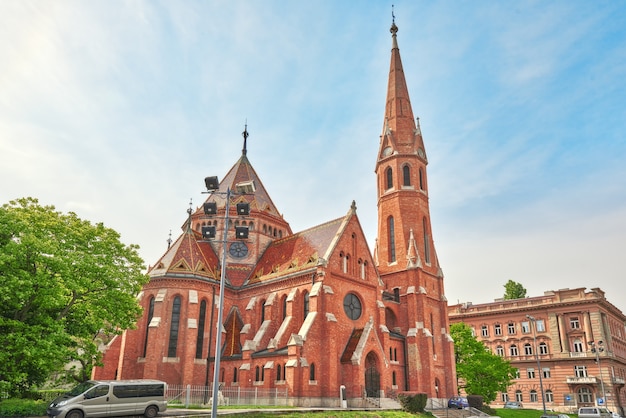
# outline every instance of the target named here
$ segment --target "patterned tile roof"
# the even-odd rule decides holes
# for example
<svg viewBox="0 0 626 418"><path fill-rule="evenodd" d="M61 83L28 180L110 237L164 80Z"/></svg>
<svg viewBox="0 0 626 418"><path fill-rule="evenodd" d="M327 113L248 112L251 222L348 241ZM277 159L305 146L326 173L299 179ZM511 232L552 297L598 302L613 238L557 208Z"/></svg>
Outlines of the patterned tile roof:
<svg viewBox="0 0 626 418"><path fill-rule="evenodd" d="M220 275L217 269L219 262L215 253L209 243L199 240L201 237L195 232L187 229L170 247L156 264L148 270L149 277L154 277L168 275L192 275L207 279L218 280Z"/></svg>
<svg viewBox="0 0 626 418"><path fill-rule="evenodd" d="M324 257L335 238L341 232L341 227L346 218L342 217L275 241L268 247L257 264L248 282L250 284L262 282L288 274L311 268L316 266L319 258Z"/></svg>

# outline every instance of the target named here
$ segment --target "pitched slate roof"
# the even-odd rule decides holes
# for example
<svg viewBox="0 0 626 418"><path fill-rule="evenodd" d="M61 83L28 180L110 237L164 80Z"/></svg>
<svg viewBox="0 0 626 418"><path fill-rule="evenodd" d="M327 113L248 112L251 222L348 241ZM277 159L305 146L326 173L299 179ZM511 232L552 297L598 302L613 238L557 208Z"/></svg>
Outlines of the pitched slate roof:
<svg viewBox="0 0 626 418"><path fill-rule="evenodd" d="M257 264L247 284L252 284L262 282L315 267L319 258L326 256L328 250L342 229L346 217L342 217L275 241L268 247Z"/></svg>

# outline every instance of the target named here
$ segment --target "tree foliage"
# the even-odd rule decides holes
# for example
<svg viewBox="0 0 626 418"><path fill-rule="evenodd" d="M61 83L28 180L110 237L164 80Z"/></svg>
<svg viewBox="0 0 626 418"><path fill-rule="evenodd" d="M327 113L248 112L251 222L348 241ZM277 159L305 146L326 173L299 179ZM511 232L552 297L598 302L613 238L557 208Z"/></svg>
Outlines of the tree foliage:
<svg viewBox="0 0 626 418"><path fill-rule="evenodd" d="M450 332L454 342L457 376L464 381L463 387L468 395L480 395L488 403L495 400L498 392L505 391L515 377L515 369L503 358L493 353L480 341L474 336L470 327L464 323L456 323L450 325Z"/></svg>
<svg viewBox="0 0 626 418"><path fill-rule="evenodd" d="M510 280L504 285L505 290L504 299L507 300L525 298L527 293L527 290L520 283Z"/></svg>
<svg viewBox="0 0 626 418"><path fill-rule="evenodd" d="M80 219L72 212L65 214L59 212L52 206L42 206L34 198L23 198L3 205L0 209L0 347L0 381L9 382L12 392L17 393L44 382L53 374L61 372L69 365L79 365L67 370L75 380L83 380L90 375L91 368L102 359L97 347L100 342L124 329L132 328L141 312L136 296L148 278L143 272L143 261L138 254L136 245L124 246L118 233L100 223L94 224Z"/></svg>

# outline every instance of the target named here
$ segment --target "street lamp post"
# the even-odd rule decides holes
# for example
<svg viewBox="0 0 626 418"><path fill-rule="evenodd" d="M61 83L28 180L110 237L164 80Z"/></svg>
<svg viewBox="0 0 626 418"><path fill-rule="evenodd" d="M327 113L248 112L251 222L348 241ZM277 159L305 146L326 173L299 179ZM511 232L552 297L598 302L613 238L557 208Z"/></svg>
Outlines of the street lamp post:
<svg viewBox="0 0 626 418"><path fill-rule="evenodd" d="M545 398L543 384L541 365L539 355L537 348L536 329L536 319L530 315L525 316L532 322L533 326L533 331L534 349L538 370L540 387L541 395L543 410L543 414L546 415L547 414L546 409Z"/></svg>
<svg viewBox="0 0 626 418"><path fill-rule="evenodd" d="M598 364L600 378L602 395L602 402L606 407L606 395L605 390L602 373L601 362L599 354L604 351L604 345L602 339L596 343L593 341L588 341L591 348L590 351L595 355L597 364Z"/></svg>
<svg viewBox="0 0 626 418"><path fill-rule="evenodd" d="M224 194L226 199L225 203L224 226L222 241L222 249L219 298L216 339L215 346L215 353L212 396L212 410L211 417L216 418L219 400L219 378L221 358L222 331L225 285L226 274L228 233L230 218L229 214L230 210L230 201L233 194L229 186L225 192L219 192L219 183L216 176L205 178L205 183L208 193L215 193ZM252 180L247 182L241 182L236 184L237 194L241 194L254 193L255 188ZM246 239L248 236L248 227L235 227L235 239ZM247 216L249 213L249 203L237 203L237 214ZM205 203L205 214L214 216L217 212L216 202ZM210 239L215 236L215 226L203 227L203 239ZM207 358L207 374L209 365Z"/></svg>

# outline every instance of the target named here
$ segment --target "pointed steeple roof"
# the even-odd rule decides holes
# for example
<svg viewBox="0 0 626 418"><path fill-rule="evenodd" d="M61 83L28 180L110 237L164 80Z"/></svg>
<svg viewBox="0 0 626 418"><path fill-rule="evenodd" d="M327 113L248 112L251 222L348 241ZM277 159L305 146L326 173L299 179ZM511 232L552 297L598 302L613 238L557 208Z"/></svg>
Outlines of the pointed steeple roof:
<svg viewBox="0 0 626 418"><path fill-rule="evenodd" d="M406 153L416 152L418 148L424 149L423 142L420 131L416 125L411 104L397 40L398 27L395 25L395 17L390 30L392 34L392 44L391 57L383 132L381 142L382 150L387 147L391 147L391 151Z"/></svg>
<svg viewBox="0 0 626 418"><path fill-rule="evenodd" d="M246 184L251 184L254 188L254 193L241 195L235 200L238 202L244 201L250 203L250 210L255 210L262 211L280 218L282 218L282 216L274 204L255 170L247 157L247 139L249 135L246 127L242 134L244 138L244 143L241 156L238 160L221 181L217 193L210 193L206 202L215 201L220 209L225 207L226 192L229 187L232 192L237 192L237 185ZM201 213L203 208L198 208L197 213Z"/></svg>

